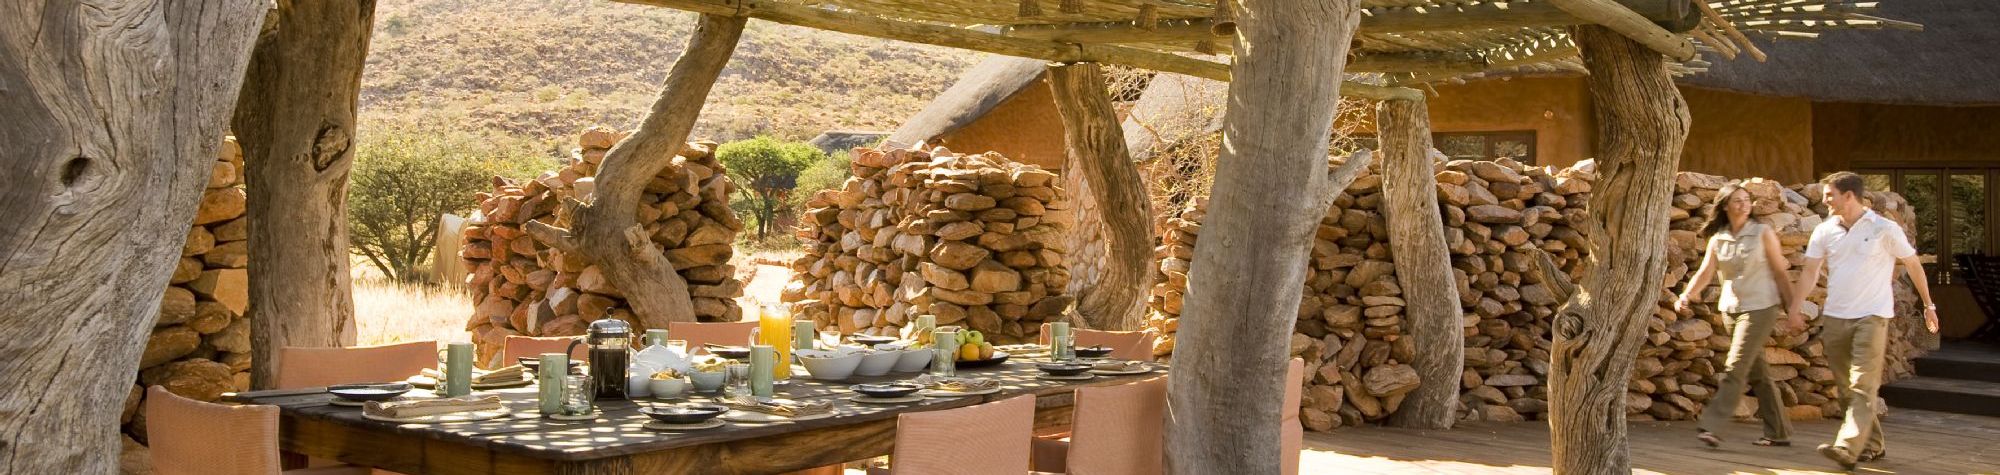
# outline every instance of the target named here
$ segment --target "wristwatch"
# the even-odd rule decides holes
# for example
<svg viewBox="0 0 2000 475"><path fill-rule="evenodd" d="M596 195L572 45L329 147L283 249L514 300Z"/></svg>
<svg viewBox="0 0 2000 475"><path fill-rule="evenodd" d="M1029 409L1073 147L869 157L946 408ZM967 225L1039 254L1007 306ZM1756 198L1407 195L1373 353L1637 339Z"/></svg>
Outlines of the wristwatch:
<svg viewBox="0 0 2000 475"><path fill-rule="evenodd" d="M1937 310L1937 306L1933 303L1926 303L1924 307L1928 310L1933 310L1933 311Z"/></svg>

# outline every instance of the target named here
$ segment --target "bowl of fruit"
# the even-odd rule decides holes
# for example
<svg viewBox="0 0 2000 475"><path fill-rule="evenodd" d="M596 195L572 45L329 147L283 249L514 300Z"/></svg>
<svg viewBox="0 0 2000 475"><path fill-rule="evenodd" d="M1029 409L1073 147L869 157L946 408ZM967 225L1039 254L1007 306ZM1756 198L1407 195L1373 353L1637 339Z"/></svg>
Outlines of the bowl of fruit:
<svg viewBox="0 0 2000 475"><path fill-rule="evenodd" d="M992 344L985 341L982 332L966 329L959 329L956 340L959 344L955 364L955 368L975 368L993 366L1005 362L1009 356L1008 352L995 350Z"/></svg>

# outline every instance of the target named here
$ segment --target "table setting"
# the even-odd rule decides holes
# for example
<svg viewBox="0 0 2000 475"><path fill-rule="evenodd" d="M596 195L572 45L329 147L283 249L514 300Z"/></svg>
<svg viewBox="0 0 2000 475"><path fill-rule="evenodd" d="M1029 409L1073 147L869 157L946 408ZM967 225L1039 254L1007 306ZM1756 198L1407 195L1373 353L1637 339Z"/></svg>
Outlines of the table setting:
<svg viewBox="0 0 2000 475"><path fill-rule="evenodd" d="M994 345L972 330L936 324L932 316L917 316L899 336L815 331L811 322L779 322L761 327L744 346L711 348L708 355L690 355L685 341L671 340L664 330L650 330L636 336L627 322L599 319L577 341L586 356L571 362L570 353L546 353L490 371L472 369L470 344L448 344L439 367L400 381L347 384L309 390L263 391L243 394L238 401L280 405L285 423L334 422L314 428L364 440L386 434L449 442L444 445L418 444L414 450L471 450L495 453L486 457L562 460L636 456L654 451L719 449L745 440L797 436L842 428L893 431L897 413L963 407L1024 395L1064 396L1078 385L1117 384L1116 378L1137 377L1166 368L1160 364L1102 358L1111 348L1070 346L1070 335L1056 334L1049 344ZM1067 407L1067 396L1051 400L1051 407ZM293 448L305 454L322 448L301 445ZM385 462L376 466L394 470L400 466ZM854 458L878 455L855 452Z"/></svg>

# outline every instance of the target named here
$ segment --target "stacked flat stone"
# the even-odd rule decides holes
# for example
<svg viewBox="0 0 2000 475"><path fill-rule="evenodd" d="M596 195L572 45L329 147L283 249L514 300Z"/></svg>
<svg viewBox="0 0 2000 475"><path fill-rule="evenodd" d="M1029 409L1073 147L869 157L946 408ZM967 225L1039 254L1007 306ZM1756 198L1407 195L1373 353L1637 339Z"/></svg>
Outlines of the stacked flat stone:
<svg viewBox="0 0 2000 475"><path fill-rule="evenodd" d="M1589 216L1585 206L1598 176L1591 161L1563 169L1529 167L1505 158L1491 161L1460 160L1436 164L1437 194L1464 316L1465 371L1461 377L1461 418L1512 421L1544 418L1550 342L1549 320L1562 302L1533 269L1528 247L1544 250L1573 281L1580 281L1587 236L1572 225ZM1421 381L1408 362L1413 351L1402 320L1404 303L1389 249L1380 171L1371 167L1338 198L1321 220L1314 243L1290 352L1307 360L1308 379L1300 417L1309 429L1323 430L1385 419ZM1683 172L1676 178L1665 282L1633 372L1627 399L1628 417L1637 420L1691 420L1715 391L1730 338L1723 318L1708 304L1686 316L1671 311L1674 293L1699 265L1706 243L1695 234L1710 212L1706 207L1726 178ZM1164 334L1154 352L1170 357L1206 202L1197 199L1156 223L1164 242L1156 251L1161 269L1151 293L1149 325ZM1793 418L1835 415L1833 377L1817 338L1789 335L1774 339L1765 353ZM1751 179L1745 183L1757 200L1753 214L1779 231L1795 269L1811 229L1822 220L1811 208L1817 185L1788 188L1767 180ZM1915 319L1900 319L1889 356L1892 374L1909 374L1909 360L1919 352ZM1908 206L1892 193L1870 193L1874 207L1887 216L1909 223ZM1899 287L1902 314L1912 315L1914 295ZM1757 402L1747 396L1736 413L1748 416ZM1712 304L1717 289L1701 293ZM1823 287L1812 298L1816 303L1825 297Z"/></svg>
<svg viewBox="0 0 2000 475"><path fill-rule="evenodd" d="M792 263L793 278L782 295L796 314L847 333L894 335L917 315L935 315L939 325L960 325L987 333L992 341L1007 343L1031 340L1041 323L1060 316L1075 302L1066 292L1070 278L1065 261L1065 241L1073 219L1069 202L1055 173L1008 159L996 153L965 155L943 150L879 150L860 148L853 150L852 176L840 190L824 190L811 197L798 233L806 252Z"/></svg>
<svg viewBox="0 0 2000 475"><path fill-rule="evenodd" d="M216 401L224 392L249 390L251 357L250 325L246 318L248 292L246 267L248 263L246 197L241 178L243 160L241 150L234 137L226 137L193 222L187 234L177 266L166 285L158 317L140 360L140 370L129 391L121 418L127 432L144 439L141 411L145 387L158 384L181 396L206 401Z"/></svg>
<svg viewBox="0 0 2000 475"><path fill-rule="evenodd" d="M492 361L507 335L560 336L583 334L589 322L608 315L644 328L623 299L624 294L610 283L599 267L579 254L566 252L538 241L523 229L531 219L568 228L571 210L561 204L568 199L588 201L599 165L610 148L626 134L595 128L582 133L577 150L563 168L520 183L496 177L493 191L480 194L480 212L472 217L464 231L459 254L470 274L465 278L476 306L466 325L478 345L481 361ZM742 314L734 298L743 295L743 286L729 262L733 254L732 243L744 225L727 205L735 186L713 154L713 142L688 143L668 167L646 185L637 220L687 283L697 318L702 321L737 321Z"/></svg>

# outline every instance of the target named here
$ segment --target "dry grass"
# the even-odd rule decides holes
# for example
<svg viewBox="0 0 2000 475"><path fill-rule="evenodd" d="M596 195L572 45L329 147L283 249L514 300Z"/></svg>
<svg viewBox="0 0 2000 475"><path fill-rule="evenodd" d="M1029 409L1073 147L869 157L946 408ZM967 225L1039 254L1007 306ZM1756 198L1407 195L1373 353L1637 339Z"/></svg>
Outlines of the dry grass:
<svg viewBox="0 0 2000 475"><path fill-rule="evenodd" d="M369 278L356 278L353 289L359 345L373 345L422 340L465 341L469 338L463 326L474 305L468 296L454 289L428 284L409 284Z"/></svg>

